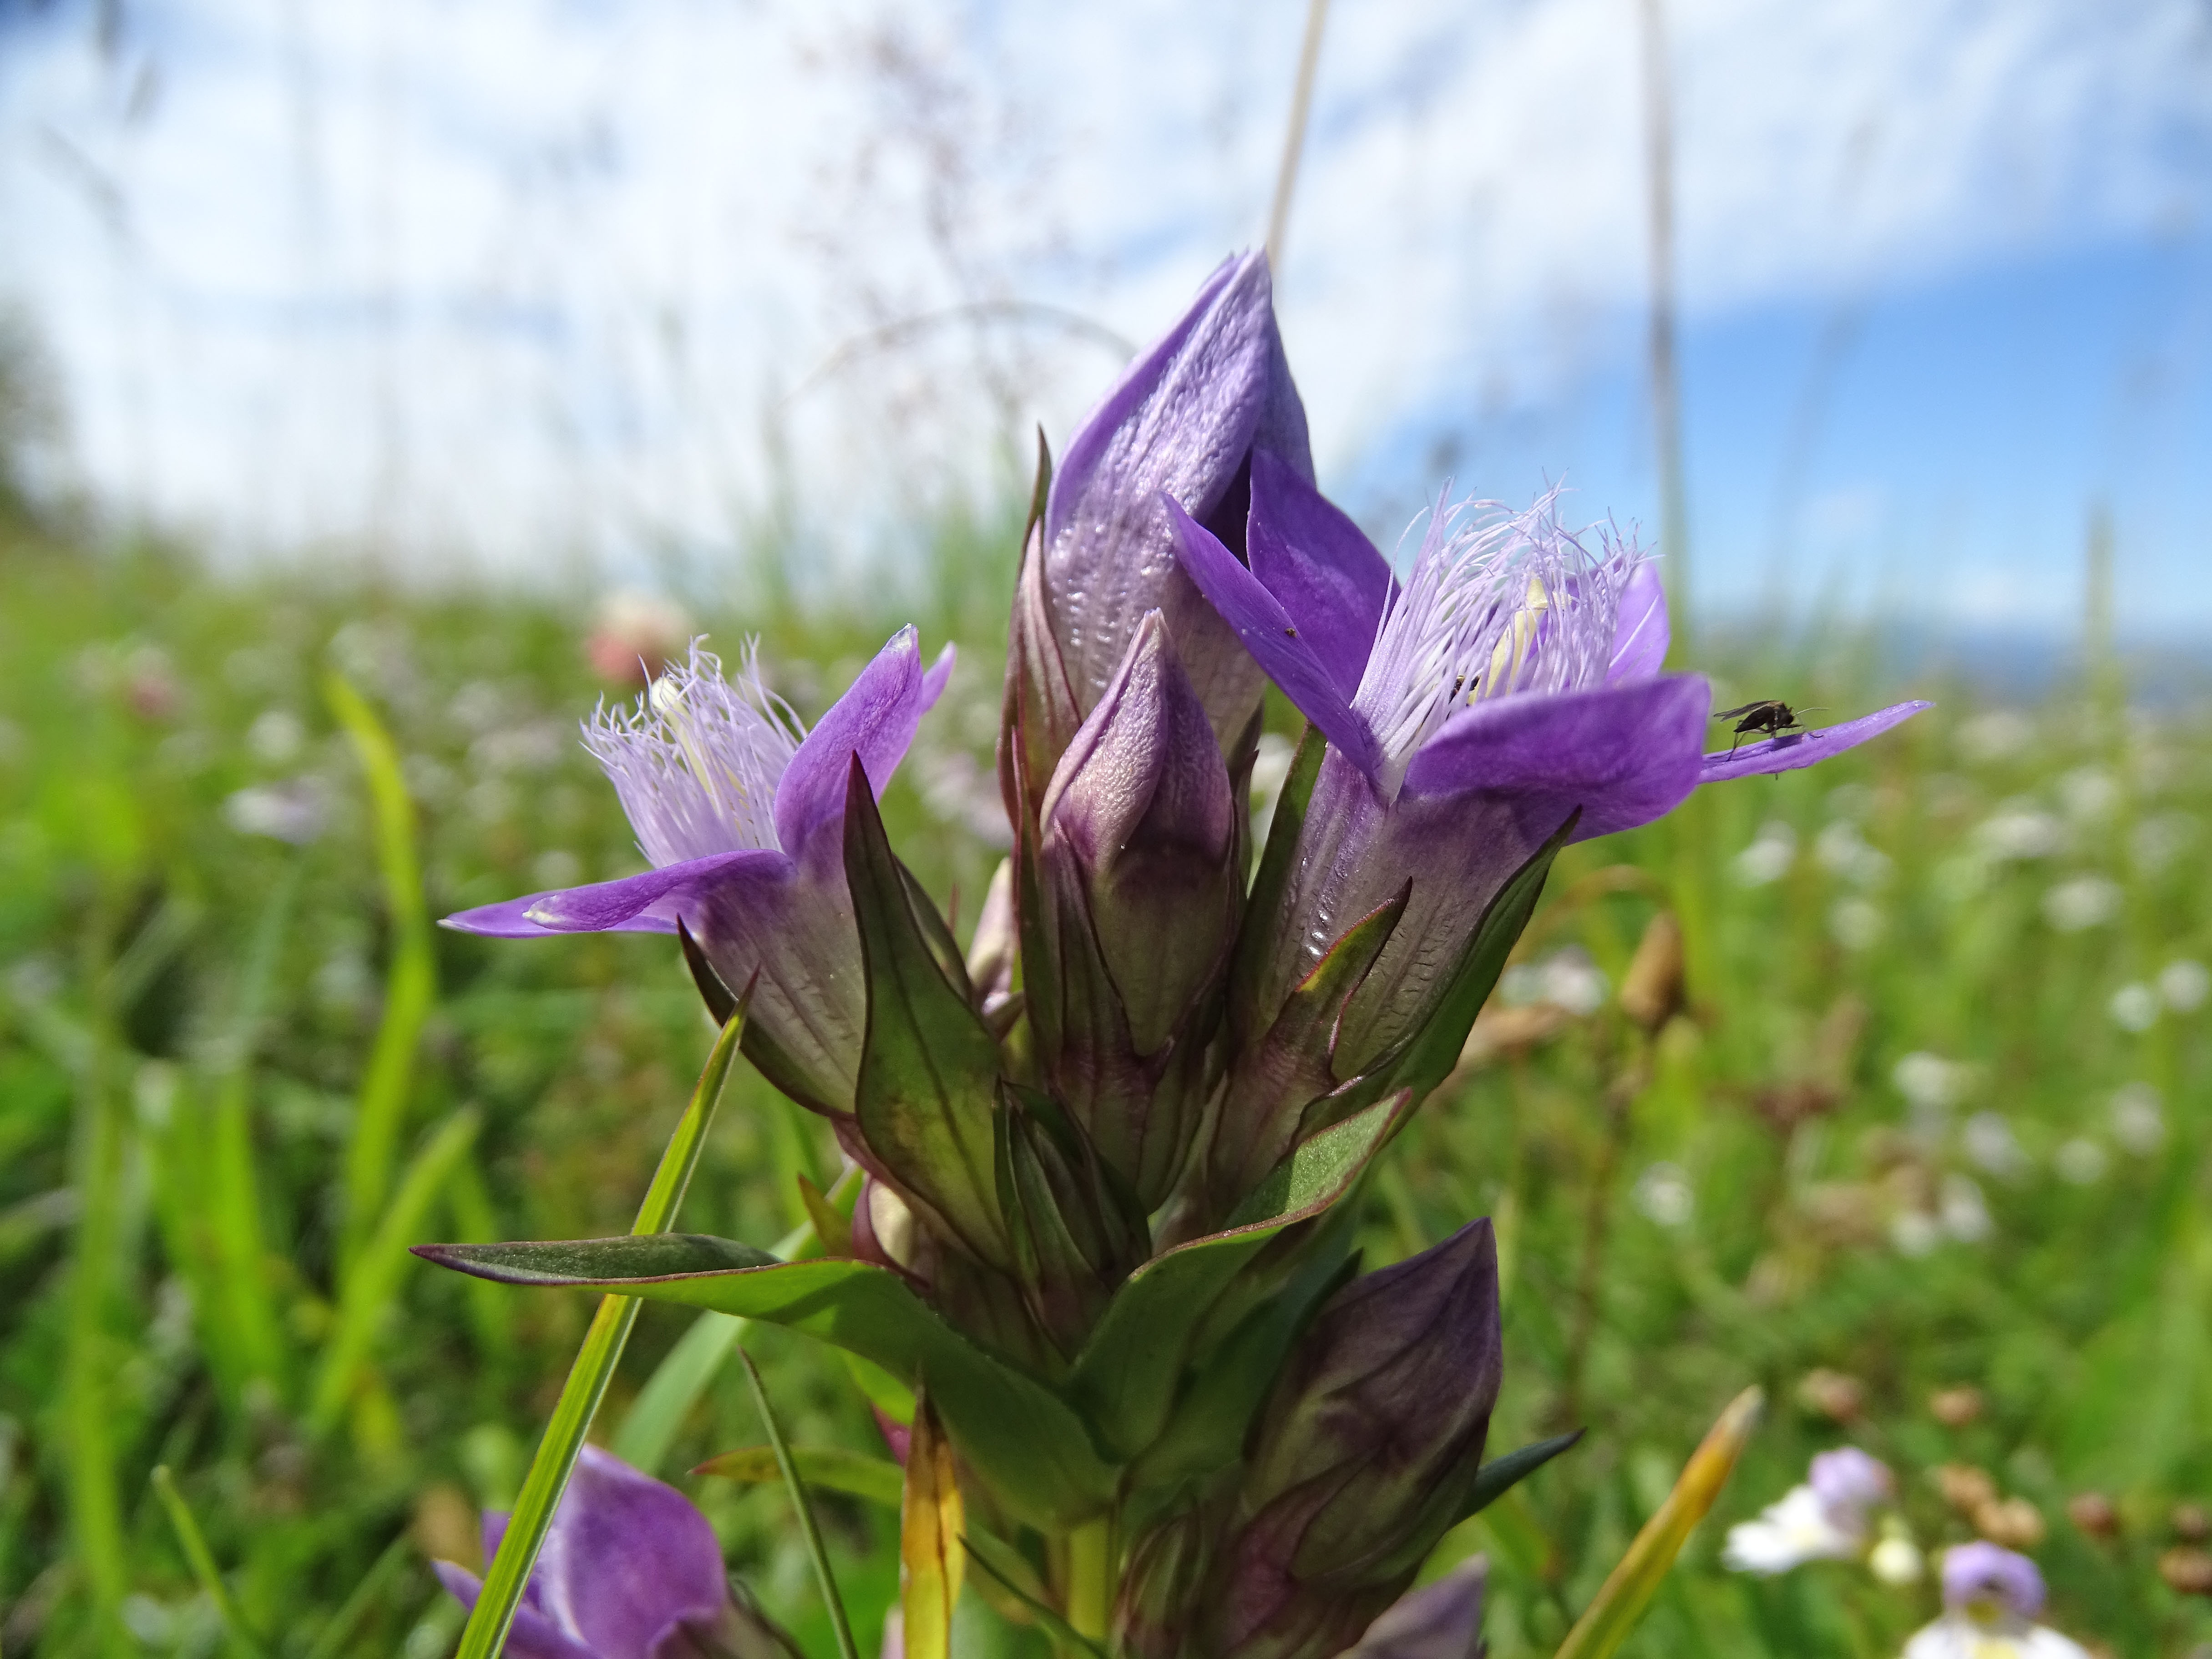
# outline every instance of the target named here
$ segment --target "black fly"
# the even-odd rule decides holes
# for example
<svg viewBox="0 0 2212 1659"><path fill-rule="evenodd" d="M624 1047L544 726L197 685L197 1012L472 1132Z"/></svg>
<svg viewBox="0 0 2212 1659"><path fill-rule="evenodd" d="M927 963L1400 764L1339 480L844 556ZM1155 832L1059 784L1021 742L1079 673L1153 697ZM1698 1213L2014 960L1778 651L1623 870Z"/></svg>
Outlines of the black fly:
<svg viewBox="0 0 2212 1659"><path fill-rule="evenodd" d="M1717 713L1715 719L1737 720L1734 729L1736 735L1729 753L1733 754L1747 732L1763 732L1776 738L1793 731L1803 731L1797 714L1806 712L1820 712L1817 709L1793 710L1790 705L1779 700L1762 700Z"/></svg>

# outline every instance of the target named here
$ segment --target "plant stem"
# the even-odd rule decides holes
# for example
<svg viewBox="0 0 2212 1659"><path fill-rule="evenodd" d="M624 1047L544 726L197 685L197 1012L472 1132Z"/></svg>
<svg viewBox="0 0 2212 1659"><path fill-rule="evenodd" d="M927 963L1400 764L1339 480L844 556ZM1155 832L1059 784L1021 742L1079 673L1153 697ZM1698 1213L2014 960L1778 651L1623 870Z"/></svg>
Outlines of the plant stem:
<svg viewBox="0 0 2212 1659"><path fill-rule="evenodd" d="M1072 1529L1066 1536L1066 1583L1062 1589L1067 1623L1079 1635L1095 1639L1105 1638L1115 1595L1112 1525L1111 1516L1103 1516Z"/></svg>

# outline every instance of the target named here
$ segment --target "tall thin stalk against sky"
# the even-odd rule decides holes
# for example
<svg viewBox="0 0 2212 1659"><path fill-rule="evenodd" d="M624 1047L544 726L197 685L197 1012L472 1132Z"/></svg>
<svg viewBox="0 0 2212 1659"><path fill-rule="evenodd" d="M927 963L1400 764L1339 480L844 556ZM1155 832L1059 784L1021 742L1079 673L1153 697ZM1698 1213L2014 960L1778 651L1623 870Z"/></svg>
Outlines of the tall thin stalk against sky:
<svg viewBox="0 0 2212 1659"><path fill-rule="evenodd" d="M1330 0L1310 0L1291 106L1270 216L1266 246L1271 269L1280 273L1290 206L1294 195L1310 114L1311 95Z"/></svg>
<svg viewBox="0 0 2212 1659"><path fill-rule="evenodd" d="M1674 218L1671 82L1663 0L1639 0L1644 95L1644 135L1650 278L1648 347L1655 462L1662 501L1661 549L1679 659L1688 656L1692 647L1686 494L1682 460L1674 276Z"/></svg>

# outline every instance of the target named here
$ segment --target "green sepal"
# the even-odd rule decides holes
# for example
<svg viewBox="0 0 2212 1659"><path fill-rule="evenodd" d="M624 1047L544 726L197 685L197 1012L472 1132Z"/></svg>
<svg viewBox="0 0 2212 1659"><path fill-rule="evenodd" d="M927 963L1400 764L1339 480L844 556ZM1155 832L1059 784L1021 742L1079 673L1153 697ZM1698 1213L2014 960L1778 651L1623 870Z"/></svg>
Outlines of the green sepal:
<svg viewBox="0 0 2212 1659"><path fill-rule="evenodd" d="M942 1321L896 1273L864 1261L820 1258L785 1263L741 1243L694 1235L659 1235L583 1241L417 1247L416 1255L479 1277L529 1285L586 1285L644 1299L699 1307L786 1326L858 1354L908 1384L925 1373L961 1452L1021 1517L1041 1526L1064 1526L1099 1512L1113 1495L1114 1473L1097 1455L1081 1420L1052 1390L979 1348Z"/></svg>
<svg viewBox="0 0 2212 1659"><path fill-rule="evenodd" d="M1323 1213L1352 1187L1412 1102L1402 1093L1376 1104L1303 1144L1288 1155L1221 1231L1188 1243L1151 1260L1130 1276L1109 1305L1070 1372L1066 1390L1086 1411L1106 1446L1122 1457L1132 1456L1157 1440L1172 1413L1176 1389L1198 1334L1217 1297L1243 1267L1285 1228Z"/></svg>
<svg viewBox="0 0 2212 1659"><path fill-rule="evenodd" d="M1317 728L1309 724L1296 750L1279 797L1267 842L1247 899L1230 978L1230 1019L1232 1034L1250 1036L1261 1015L1257 1005L1258 990L1272 946L1272 927L1295 868L1298 842L1325 749L1325 740Z"/></svg>
<svg viewBox="0 0 2212 1659"><path fill-rule="evenodd" d="M1455 1066L1474 1020L1502 974L1510 953L1529 921L1556 857L1569 840L1582 814L1578 807L1492 898L1453 971L1443 998L1395 1063L1388 1066L1390 1086L1410 1090L1418 1099L1443 1080Z"/></svg>
<svg viewBox="0 0 2212 1659"><path fill-rule="evenodd" d="M861 946L867 997L866 1030L854 1100L858 1126L868 1148L897 1181L935 1212L975 1257L1003 1270L1012 1266L998 1198L994 1140L1000 1049L961 987L949 981L909 901L905 873L890 848L872 789L856 754L847 793L844 860Z"/></svg>
<svg viewBox="0 0 2212 1659"><path fill-rule="evenodd" d="M1553 1458L1575 1446L1587 1431L1578 1430L1527 1445L1481 1465L1454 1525L1480 1512Z"/></svg>

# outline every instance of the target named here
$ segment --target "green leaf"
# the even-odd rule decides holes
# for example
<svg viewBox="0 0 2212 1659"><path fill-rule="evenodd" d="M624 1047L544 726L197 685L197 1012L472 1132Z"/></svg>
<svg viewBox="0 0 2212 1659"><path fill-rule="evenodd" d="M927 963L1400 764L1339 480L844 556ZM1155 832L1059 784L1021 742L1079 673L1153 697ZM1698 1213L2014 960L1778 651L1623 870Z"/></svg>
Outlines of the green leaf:
<svg viewBox="0 0 2212 1659"><path fill-rule="evenodd" d="M641 1304L629 1297L603 1297L533 1459L496 1553L487 1570L481 1595L464 1629L456 1659L493 1659L499 1654L589 1428L617 1366ZM746 1022L742 1004L722 1028L689 1104L661 1158L634 1226L636 1234L657 1234L673 1219L695 1170ZM434 1247L422 1247L416 1253L433 1257Z"/></svg>
<svg viewBox="0 0 2212 1659"><path fill-rule="evenodd" d="M1463 1520L1480 1512L1548 1461L1574 1446L1586 1432L1579 1430L1532 1443L1481 1465L1458 1519Z"/></svg>
<svg viewBox="0 0 2212 1659"><path fill-rule="evenodd" d="M861 945L869 1012L854 1107L868 1147L898 1181L933 1208L975 1255L1003 1271L1011 1266L997 1195L994 1136L1000 1049L962 989L949 981L914 914L904 873L889 847L872 789L856 755L848 787L844 858Z"/></svg>
<svg viewBox="0 0 2212 1659"><path fill-rule="evenodd" d="M1537 902L1553 862L1582 816L1578 808L1521 867L1492 899L1463 952L1439 1005L1389 1072L1391 1086L1410 1090L1418 1100L1443 1080L1456 1064L1475 1018L1495 986Z"/></svg>
<svg viewBox="0 0 2212 1659"><path fill-rule="evenodd" d="M346 1212L339 1258L348 1265L368 1243L391 1182L410 1089L416 1052L436 991L431 921L424 901L416 840L416 822L397 746L370 705L343 676L332 672L325 680L325 698L351 739L368 782L386 904L394 929L394 948L388 972L383 1013L368 1068L363 1075L345 1168Z"/></svg>
<svg viewBox="0 0 2212 1659"><path fill-rule="evenodd" d="M1042 1596L1029 1564L1009 1545L991 1534L970 1528L961 1540L970 1559L994 1581L1018 1601L1065 1652L1092 1656L1092 1659L1109 1659L1102 1645L1079 1632Z"/></svg>
<svg viewBox="0 0 2212 1659"><path fill-rule="evenodd" d="M1610 1659L1636 1626L1696 1524L1711 1508L1740 1456L1759 1418L1763 1395L1755 1386L1741 1392L1725 1409L1688 1462L1668 1497L1643 1528L1559 1650L1555 1659Z"/></svg>
<svg viewBox="0 0 2212 1659"><path fill-rule="evenodd" d="M536 1243L425 1246L417 1254L462 1271L518 1285L600 1286L631 1297L706 1308L786 1326L858 1354L909 1384L925 1373L959 1447L988 1480L1028 1518L1056 1525L1095 1513L1111 1498L1114 1474L1097 1455L1079 1418L1052 1389L989 1355L944 1322L897 1273L870 1263L834 1258L784 1263L742 1244L694 1235Z"/></svg>
<svg viewBox="0 0 2212 1659"><path fill-rule="evenodd" d="M1183 1244L1146 1263L1121 1288L1072 1370L1067 1389L1089 1412L1107 1443L1127 1458L1152 1443L1165 1426L1194 1337L1218 1297L1239 1271L1284 1229L1322 1213L1349 1189L1412 1102L1402 1093L1374 1105L1300 1145L1285 1158L1224 1231Z"/></svg>
<svg viewBox="0 0 2212 1659"><path fill-rule="evenodd" d="M751 1357L740 1350L739 1357L769 1440L773 1454L796 1510L805 1543L830 1615L842 1659L858 1659L858 1650L812 1509L811 1503Z"/></svg>
<svg viewBox="0 0 2212 1659"><path fill-rule="evenodd" d="M799 1446L788 1449L799 1476L809 1486L853 1496L896 1510L902 1505L903 1476L900 1466L891 1460L840 1448ZM717 1455L696 1467L690 1473L751 1484L764 1484L782 1479L773 1446L762 1445L737 1449Z"/></svg>

